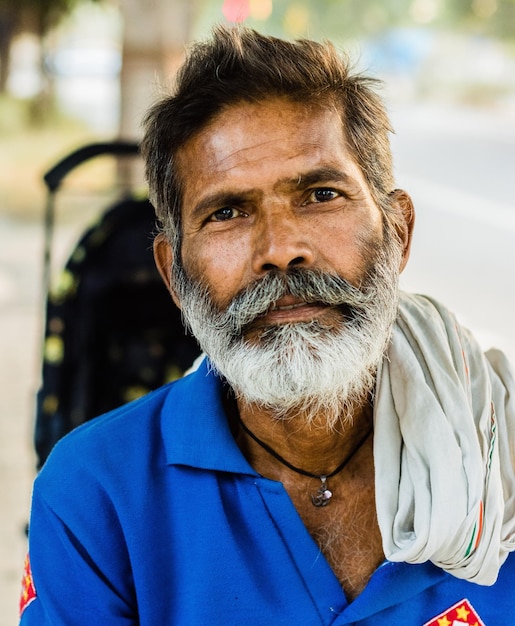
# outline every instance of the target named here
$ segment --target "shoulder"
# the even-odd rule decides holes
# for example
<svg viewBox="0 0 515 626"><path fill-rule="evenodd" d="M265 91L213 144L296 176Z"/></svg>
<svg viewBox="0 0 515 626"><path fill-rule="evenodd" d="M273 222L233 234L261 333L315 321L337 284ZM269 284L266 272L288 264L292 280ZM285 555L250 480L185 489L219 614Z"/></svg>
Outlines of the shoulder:
<svg viewBox="0 0 515 626"><path fill-rule="evenodd" d="M76 491L79 485L82 490L100 491L131 480L137 481L138 476L143 480L152 467L163 460L162 424L165 413L167 420L173 420L180 411L173 399L175 389L183 384L182 379L160 388L136 400L81 425L61 439L55 446L35 481L34 491L45 497L50 503L58 500L63 491Z"/></svg>
<svg viewBox="0 0 515 626"><path fill-rule="evenodd" d="M138 475L142 481L160 465L165 465L166 446L184 431L184 424L205 412L217 391L218 381L215 376L208 376L208 367L204 366L184 377L166 385L134 401L96 418L78 427L58 442L52 451L35 481L35 491L44 492L47 496L56 489L54 485L63 486L80 483L86 485L112 485L117 480L124 483Z"/></svg>
<svg viewBox="0 0 515 626"><path fill-rule="evenodd" d="M172 383L118 408L85 423L75 429L60 440L53 449L45 466L54 464L59 460L63 460L69 457L76 460L89 454L103 446L108 446L111 454L124 447L132 440L136 438L141 441L141 437L146 438L159 426L161 415L168 396L175 383Z"/></svg>

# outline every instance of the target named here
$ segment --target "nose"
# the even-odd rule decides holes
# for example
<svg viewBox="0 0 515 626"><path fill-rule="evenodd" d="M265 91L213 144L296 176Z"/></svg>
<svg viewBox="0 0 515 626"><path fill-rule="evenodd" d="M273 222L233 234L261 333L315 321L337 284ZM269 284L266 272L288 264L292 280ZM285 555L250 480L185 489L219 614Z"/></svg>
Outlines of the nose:
<svg viewBox="0 0 515 626"><path fill-rule="evenodd" d="M308 234L304 232L294 215L286 215L281 211L261 218L254 241L253 270L258 275L274 270L286 271L296 266L308 267L312 265L315 257L313 248L310 243Z"/></svg>

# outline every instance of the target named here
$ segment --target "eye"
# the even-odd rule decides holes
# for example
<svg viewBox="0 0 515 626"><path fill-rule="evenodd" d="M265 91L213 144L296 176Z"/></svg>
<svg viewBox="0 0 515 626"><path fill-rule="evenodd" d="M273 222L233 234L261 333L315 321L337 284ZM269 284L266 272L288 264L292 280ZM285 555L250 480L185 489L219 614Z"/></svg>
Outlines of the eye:
<svg viewBox="0 0 515 626"><path fill-rule="evenodd" d="M308 197L308 202L321 203L330 201L340 196L340 194L334 190L330 188L318 188L311 191Z"/></svg>
<svg viewBox="0 0 515 626"><path fill-rule="evenodd" d="M218 221L216 222L226 221L230 220L242 215L242 212L235 208L231 207L224 207L219 209L213 213L210 217L209 221Z"/></svg>

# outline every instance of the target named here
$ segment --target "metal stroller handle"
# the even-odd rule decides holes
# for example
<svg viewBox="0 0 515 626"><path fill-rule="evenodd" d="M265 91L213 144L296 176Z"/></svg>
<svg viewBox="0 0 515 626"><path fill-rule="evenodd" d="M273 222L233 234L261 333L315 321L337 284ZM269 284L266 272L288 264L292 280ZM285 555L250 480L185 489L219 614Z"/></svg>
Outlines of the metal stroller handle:
<svg viewBox="0 0 515 626"><path fill-rule="evenodd" d="M138 155L139 151L139 147L136 142L121 140L105 143L95 143L84 146L71 153L60 161L44 174L43 179L50 192L56 191L62 181L68 173L83 162L92 158L102 155L123 156Z"/></svg>
<svg viewBox="0 0 515 626"><path fill-rule="evenodd" d="M55 201L56 192L60 184L67 174L80 164L94 157L103 155L120 156L137 156L139 152L139 144L133 141L119 140L89 144L74 151L60 161L44 174L43 179L48 189L47 200L44 221L43 274L42 278L43 294L48 292L50 284L51 251L54 225Z"/></svg>

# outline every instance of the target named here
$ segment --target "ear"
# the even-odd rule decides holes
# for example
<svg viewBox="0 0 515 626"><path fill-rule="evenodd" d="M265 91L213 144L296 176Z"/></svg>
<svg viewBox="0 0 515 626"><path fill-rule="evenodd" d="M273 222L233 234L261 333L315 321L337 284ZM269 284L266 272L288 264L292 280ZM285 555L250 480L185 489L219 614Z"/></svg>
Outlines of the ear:
<svg viewBox="0 0 515 626"><path fill-rule="evenodd" d="M408 193L401 189L397 189L390 193L391 203L393 211L398 217L393 219L395 229L400 240L403 246L403 254L400 269L401 273L406 266L409 256L415 220L415 212L412 200Z"/></svg>
<svg viewBox="0 0 515 626"><path fill-rule="evenodd" d="M153 244L153 250L155 262L158 270L161 276L176 305L180 308L180 304L172 280L172 275L173 261L174 257L172 247L168 239L163 233L159 233L155 238Z"/></svg>

